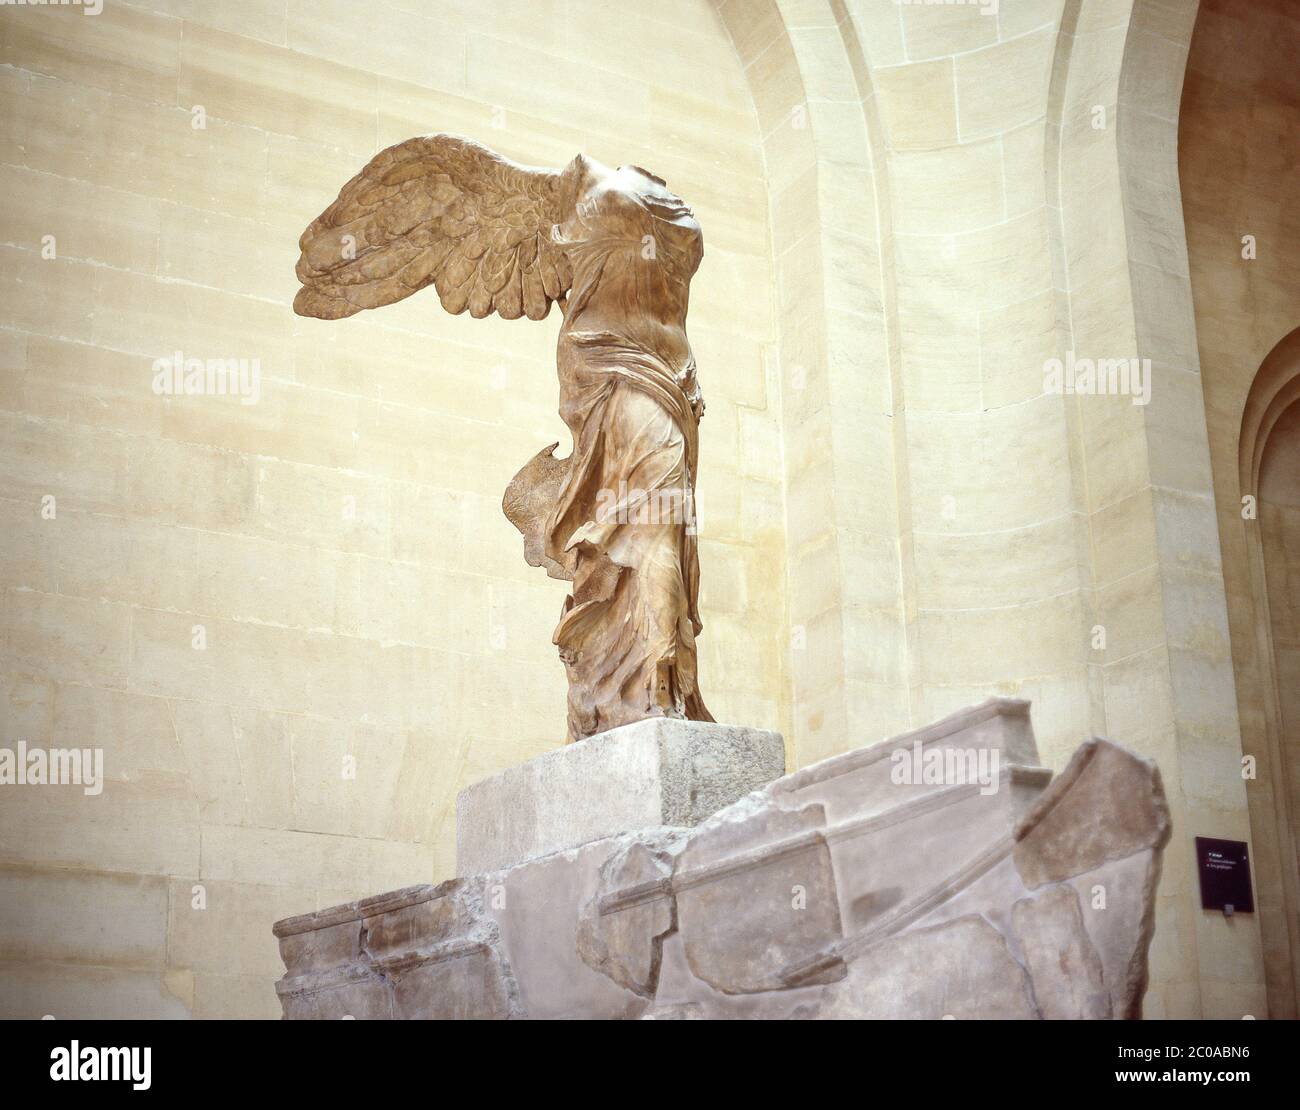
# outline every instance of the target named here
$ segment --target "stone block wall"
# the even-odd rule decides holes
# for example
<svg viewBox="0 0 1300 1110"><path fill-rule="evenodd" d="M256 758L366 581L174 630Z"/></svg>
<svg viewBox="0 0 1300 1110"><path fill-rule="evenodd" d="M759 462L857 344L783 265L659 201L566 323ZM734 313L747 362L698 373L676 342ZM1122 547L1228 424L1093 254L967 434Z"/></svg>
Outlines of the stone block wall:
<svg viewBox="0 0 1300 1110"><path fill-rule="evenodd" d="M555 315L542 323L448 317L431 293L339 324L293 316L298 235L377 149L419 133L459 131L525 163L562 166L580 151L612 164L638 163L665 177L698 211L707 243L688 324L708 405L702 438L703 689L717 717L785 731L783 506L777 416L763 355L773 336L767 197L755 112L727 31L703 0L640 6L525 0L354 3L350 0L108 0L96 16L75 7L3 7L0 21L0 614L0 743L103 748L107 786L93 799L74 787L0 787L0 1016L276 1015L274 919L454 872L454 797L461 786L550 749L564 738L565 675L549 639L567 586L524 564L520 539L499 510L505 482L542 446L568 436L555 411ZM260 397L155 395L151 364L180 350L186 357L259 359Z"/></svg>
<svg viewBox="0 0 1300 1110"><path fill-rule="evenodd" d="M1251 105L1250 155L1234 162L1198 73L1219 73L1246 42L1286 42L1285 27L1242 39L1232 0L1204 5L1217 29L1184 103L1206 140L1180 169L1178 118L1197 0L1002 0L996 9L872 0L667 0L652 6L574 1L385 0L361 7L344 0L107 0L100 16L69 7L0 9L0 179L10 200L0 218L0 677L3 743L102 746L110 783L98 800L47 788L0 797L0 872L6 885L5 1012L274 1014L272 919L454 874L452 800L460 787L554 747L561 739L565 683L548 641L565 587L526 567L497 501L518 465L565 432L554 412L555 325L448 317L426 296L330 326L290 314L297 235L376 149L423 131L459 130L521 161L560 166L577 152L657 171L697 208L707 239L689 326L708 403L702 437L703 688L719 720L783 731L792 769L862 746L996 694L1030 698L1044 764L1057 769L1090 731L1160 763L1173 821L1158 897L1147 1014L1182 1017L1263 1014L1266 989L1294 974L1275 926L1262 947L1255 919L1222 920L1199 910L1192 836L1253 837L1261 853L1261 915L1283 920L1279 805L1240 781L1241 754L1265 751L1260 679L1247 650L1257 621L1232 480L1250 377L1287 328L1290 216L1269 183L1286 177L1287 84L1265 79ZM154 395L150 365L179 349L188 356L260 359L260 400ZM1067 357L1152 359L1151 402L1047 392L1045 362ZM1253 270L1237 262L1234 197L1254 206L1262 252ZM127 906L100 930L85 924L99 906Z"/></svg>

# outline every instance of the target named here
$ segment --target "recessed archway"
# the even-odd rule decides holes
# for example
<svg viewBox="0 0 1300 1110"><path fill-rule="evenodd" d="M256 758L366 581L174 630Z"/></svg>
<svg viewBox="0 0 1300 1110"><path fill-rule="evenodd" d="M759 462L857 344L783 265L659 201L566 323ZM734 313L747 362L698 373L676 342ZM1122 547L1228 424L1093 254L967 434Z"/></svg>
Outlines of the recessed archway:
<svg viewBox="0 0 1300 1110"><path fill-rule="evenodd" d="M1252 793L1252 822L1257 840L1266 839L1268 853L1276 858L1281 885L1278 911L1270 925L1275 933L1273 951L1289 946L1292 978L1300 967L1300 893L1297 889L1297 816L1300 812L1300 578L1295 566L1300 508L1300 331L1298 327L1282 339L1266 357L1252 383L1243 414L1239 444L1239 474L1243 500L1242 525L1250 584L1251 644L1264 731L1256 776L1263 788Z"/></svg>

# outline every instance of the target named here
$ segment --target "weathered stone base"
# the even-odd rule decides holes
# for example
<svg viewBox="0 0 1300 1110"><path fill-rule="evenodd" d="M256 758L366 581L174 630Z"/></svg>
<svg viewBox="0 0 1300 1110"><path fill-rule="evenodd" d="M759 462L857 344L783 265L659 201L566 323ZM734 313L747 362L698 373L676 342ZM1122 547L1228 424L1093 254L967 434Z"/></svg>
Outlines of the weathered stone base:
<svg viewBox="0 0 1300 1110"><path fill-rule="evenodd" d="M285 1017L685 1018L1103 1018L1140 1016L1160 855L1169 834L1168 814L1156 766L1103 739L1086 742L1056 781L1037 762L1026 702L998 699L909 734L805 768L740 799L692 829L663 827L626 831L500 870L407 890L280 922L275 927L287 971L278 987ZM894 781L902 755L952 753L954 762L981 749L999 754L999 785Z"/></svg>
<svg viewBox="0 0 1300 1110"><path fill-rule="evenodd" d="M775 780L785 772L784 744L780 733L722 724L656 718L613 729L548 753L480 781L460 792L457 802L457 873L463 876L495 870L632 829L664 825L691 827L753 790Z"/></svg>

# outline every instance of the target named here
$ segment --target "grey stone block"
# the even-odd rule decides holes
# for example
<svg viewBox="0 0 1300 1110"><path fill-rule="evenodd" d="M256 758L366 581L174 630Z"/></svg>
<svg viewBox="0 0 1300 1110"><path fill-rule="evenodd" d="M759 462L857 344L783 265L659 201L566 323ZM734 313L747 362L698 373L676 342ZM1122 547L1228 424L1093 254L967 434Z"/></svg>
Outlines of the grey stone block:
<svg viewBox="0 0 1300 1110"><path fill-rule="evenodd" d="M1111 1003L1105 984L1102 962L1084 927L1078 895L1073 887L1059 884L1049 887L1042 895L1017 901L1012 908L1014 934L1032 979L1038 1009L1044 1019L1067 1020L1103 1020L1112 1017Z"/></svg>
<svg viewBox="0 0 1300 1110"><path fill-rule="evenodd" d="M655 718L612 730L566 746L471 785L459 794L457 804L457 871L462 876L506 868L537 857L636 829L664 826L692 827L754 790L779 778L785 772L784 743L779 733L737 726Z"/></svg>
<svg viewBox="0 0 1300 1110"><path fill-rule="evenodd" d="M916 1020L963 1019L1031 1019L1036 1017L1027 973L1011 954L1003 936L982 917L968 916L937 926L916 930L875 945L850 964L846 981L828 987L825 1000L815 1016L823 1019Z"/></svg>
<svg viewBox="0 0 1300 1110"><path fill-rule="evenodd" d="M277 923L286 974L277 986L286 1018L584 1018L588 1019L1065 1018L1140 1017L1161 852L1170 832L1168 810L1155 766L1104 739L1086 742L1058 779L1037 765L1027 703L996 698L904 736L836 756L744 794L708 817L720 798L744 792L766 759L767 778L779 768L780 737L722 726L650 722L581 743L484 784L493 788L475 801L479 818L511 821L504 835L485 825L499 858L531 851L531 858L436 886L418 885ZM997 784L899 775L920 753L937 752L956 770L970 753L999 753ZM581 838L582 844L538 854L548 843ZM616 836L592 836L607 822L621 825Z"/></svg>

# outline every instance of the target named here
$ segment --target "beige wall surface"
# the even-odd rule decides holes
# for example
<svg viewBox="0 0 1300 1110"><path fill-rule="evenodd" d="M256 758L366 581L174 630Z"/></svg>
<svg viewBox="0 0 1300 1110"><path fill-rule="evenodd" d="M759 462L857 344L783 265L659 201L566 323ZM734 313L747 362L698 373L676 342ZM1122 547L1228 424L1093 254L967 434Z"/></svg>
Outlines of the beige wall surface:
<svg viewBox="0 0 1300 1110"><path fill-rule="evenodd" d="M1295 725L1280 716L1279 695L1294 697L1297 684L1287 649L1286 570L1287 521L1300 479L1293 452L1273 445L1266 428L1281 414L1266 412L1300 387L1300 336L1287 336L1300 326L1300 208L1300 151L1297 144L1297 115L1300 111L1300 9L1286 0L1203 0L1192 43L1180 116L1179 161L1210 448L1227 594L1243 750L1256 759L1255 777L1248 782L1252 840L1271 1012L1295 1018L1300 977L1300 914L1295 841L1300 799L1293 786L1300 769ZM1270 660L1271 611L1279 625L1276 660ZM1262 486L1262 463L1271 462L1269 493ZM1254 510L1243 512L1243 497L1255 500ZM1288 736L1293 750L1288 764L1285 749ZM1274 434L1284 436L1286 425L1278 423Z"/></svg>
<svg viewBox="0 0 1300 1110"><path fill-rule="evenodd" d="M1175 819L1159 892L1147 1012L1156 1017L1238 1016L1264 1012L1264 976L1257 923L1215 919L1200 912L1192 837L1249 835L1228 627L1176 157L1179 98L1197 7L1195 0L1003 0L995 14L972 5L902 5L889 0L721 0L757 104L771 190L788 516L793 742L801 763L847 749L997 693L1030 697L1042 758L1057 768L1090 730L1158 760ZM1048 360L1140 360L1148 396L1068 394L1047 388Z"/></svg>
<svg viewBox="0 0 1300 1110"><path fill-rule="evenodd" d="M1089 732L1108 736L1159 762L1175 822L1157 901L1147 1014L1160 1017L1264 1015L1265 962L1256 921L1200 912L1191 837L1252 835L1240 763L1249 717L1229 641L1231 578L1220 461L1219 369L1205 345L1216 302L1199 278L1198 213L1179 193L1178 118L1197 0L1001 0L995 15L974 5L903 5L890 0L664 0L654 5L534 0L387 2L109 0L101 17L70 10L0 10L0 173L15 202L0 216L0 564L4 743L102 746L109 782L99 799L52 787L0 797L0 937L5 1013L274 1015L272 919L453 872L453 797L465 783L554 747L563 736L564 680L549 639L565 587L528 568L498 502L506 481L540 446L561 439L552 354L556 324L449 318L429 295L331 325L290 313L297 234L375 150L423 131L457 130L521 161L558 167L577 153L650 167L697 208L707 241L688 324L709 406L702 429L703 692L718 719L783 730L792 767L875 741L997 693L1030 697L1043 762L1059 769ZM260 358L261 400L153 395L150 364L178 349L189 356ZM1051 391L1045 367L1066 358L1150 359L1149 401ZM1294 279L1273 268L1238 290L1234 322L1253 295L1281 303ZM1267 130L1293 119L1262 105Z"/></svg>
<svg viewBox="0 0 1300 1110"><path fill-rule="evenodd" d="M708 404L702 435L703 692L717 718L789 731L784 690L783 506L777 421L763 354L773 335L766 187L754 109L727 31L704 0L629 6L553 0L434 2L109 0L95 17L75 7L0 9L0 607L0 702L4 745L102 747L107 785L98 798L71 787L5 787L0 810L0 1016L277 1015L274 919L454 872L454 794L469 782L549 749L564 740L565 678L550 639L566 588L523 562L521 540L499 510L505 482L542 446L568 436L556 413L555 313L544 323L448 316L431 293L336 324L292 315L298 235L376 150L421 132L458 131L526 164L562 166L578 153L651 167L695 206L707 238L688 323ZM259 359L260 398L154 395L151 363L178 350L190 357Z"/></svg>
<svg viewBox="0 0 1300 1110"><path fill-rule="evenodd" d="M1281 779L1291 836L1290 850L1294 859L1296 828L1293 814L1300 813L1300 404L1292 403L1272 430L1263 455L1259 489L1259 531L1265 571L1269 621L1268 633L1272 643L1278 702L1280 766L1271 771ZM1294 901L1286 906L1294 919L1296 910ZM1278 983L1278 993L1285 997L1285 984ZM1280 947L1285 935L1276 938Z"/></svg>

